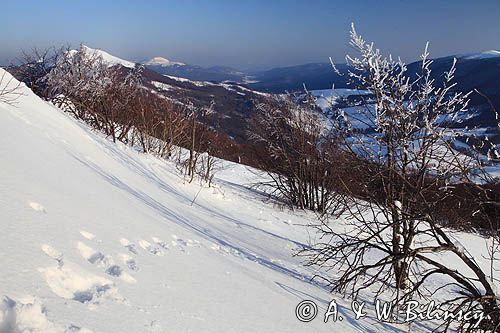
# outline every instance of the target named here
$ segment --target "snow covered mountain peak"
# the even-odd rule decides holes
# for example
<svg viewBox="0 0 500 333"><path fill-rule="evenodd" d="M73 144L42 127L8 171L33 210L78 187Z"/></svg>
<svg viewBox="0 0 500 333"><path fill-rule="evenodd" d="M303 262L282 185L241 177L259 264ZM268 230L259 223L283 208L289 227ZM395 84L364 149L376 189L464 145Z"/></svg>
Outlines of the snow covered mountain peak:
<svg viewBox="0 0 500 333"><path fill-rule="evenodd" d="M500 57L500 51L498 50L488 50L490 51L485 51L480 53L474 54L469 55L464 58L469 60L476 59L482 59L495 58Z"/></svg>
<svg viewBox="0 0 500 333"><path fill-rule="evenodd" d="M171 61L165 58L161 57L153 57L153 58L146 62L145 65L156 66L162 66L166 67L171 66L184 66L185 64L181 62L179 62Z"/></svg>
<svg viewBox="0 0 500 333"><path fill-rule="evenodd" d="M106 63L110 66L119 65L121 65L128 68L133 68L135 67L135 63L127 60L122 59L100 49L94 49L89 47L85 45L81 45L81 48L87 53L93 55L97 55L101 56L105 63ZM71 49L70 54L77 52L77 50L72 50Z"/></svg>

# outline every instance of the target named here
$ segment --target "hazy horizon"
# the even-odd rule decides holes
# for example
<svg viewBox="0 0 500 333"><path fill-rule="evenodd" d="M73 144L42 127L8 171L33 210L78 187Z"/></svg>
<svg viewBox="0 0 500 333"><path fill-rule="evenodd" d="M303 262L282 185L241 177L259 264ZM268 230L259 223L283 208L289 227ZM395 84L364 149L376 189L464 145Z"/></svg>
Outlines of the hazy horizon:
<svg viewBox="0 0 500 333"><path fill-rule="evenodd" d="M41 48L69 44L76 48L81 42L93 48L102 49L116 56L133 61L142 61L157 56L176 61L203 66L222 65L249 69L279 67L318 62L327 62L330 56L337 62L343 62L345 54L349 52L348 38L351 21L355 23L358 31L369 41L375 41L380 49L410 62L417 59L428 40L432 57L477 52L500 48L498 36L500 32L500 3L494 0L470 1L432 1L428 0L415 2L402 0L362 1L284 1L231 1L223 0L201 1L140 1L101 2L96 1L76 2L53 1L49 3L32 0L23 2L7 0L2 7L7 16L0 22L0 64L8 64L19 54L20 49Z"/></svg>

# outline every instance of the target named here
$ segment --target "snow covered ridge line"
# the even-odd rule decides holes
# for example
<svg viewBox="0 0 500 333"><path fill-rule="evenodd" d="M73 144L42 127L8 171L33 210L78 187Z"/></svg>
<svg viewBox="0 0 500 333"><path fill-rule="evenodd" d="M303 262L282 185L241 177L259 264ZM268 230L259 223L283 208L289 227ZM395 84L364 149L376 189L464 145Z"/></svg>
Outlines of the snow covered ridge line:
<svg viewBox="0 0 500 333"><path fill-rule="evenodd" d="M135 63L130 61L119 58L110 54L105 51L98 49L93 49L87 46L82 44L80 50L92 56L97 56L102 57L103 61L110 66L121 65L128 68L135 68ZM78 52L78 50L70 50L68 53L69 57Z"/></svg>
<svg viewBox="0 0 500 333"><path fill-rule="evenodd" d="M477 59L483 59L496 58L500 57L500 51L496 50L491 50L487 51L475 54L465 55L467 56L462 56L462 58L470 60Z"/></svg>
<svg viewBox="0 0 500 333"><path fill-rule="evenodd" d="M94 49L83 44L79 47L82 50L93 56L98 56L102 57L105 63L109 64L109 66L121 65L128 68L135 68L135 62L134 62L117 57L101 49ZM162 57L155 57L144 63L144 65L151 66L160 66L164 67L177 66L185 66L185 63L172 61ZM69 51L69 56L79 51L74 49Z"/></svg>
<svg viewBox="0 0 500 333"><path fill-rule="evenodd" d="M171 61L165 58L161 57L155 57L144 63L144 65L153 66L160 66L164 67L177 66L184 66L185 64L181 62L179 62Z"/></svg>

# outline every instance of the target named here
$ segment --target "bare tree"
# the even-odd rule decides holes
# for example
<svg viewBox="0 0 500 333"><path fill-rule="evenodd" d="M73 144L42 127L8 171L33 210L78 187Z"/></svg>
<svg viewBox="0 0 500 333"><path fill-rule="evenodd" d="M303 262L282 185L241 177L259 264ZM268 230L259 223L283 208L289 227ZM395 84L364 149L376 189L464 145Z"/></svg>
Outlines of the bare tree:
<svg viewBox="0 0 500 333"><path fill-rule="evenodd" d="M175 147L180 144L187 127L187 123L182 114L182 107L170 100L149 94L144 91L137 98L136 114L133 131L133 139L139 143L144 152L154 154L162 158L170 158Z"/></svg>
<svg viewBox="0 0 500 333"><path fill-rule="evenodd" d="M22 95L21 88L21 83L19 82L12 76L4 70L0 70L0 102L11 105L15 104L17 99Z"/></svg>
<svg viewBox="0 0 500 333"><path fill-rule="evenodd" d="M111 85L111 71L101 57L96 54L90 54L82 47L78 50L67 50L64 55L58 62L54 68L49 72L46 78L49 90L49 96L54 104L71 113L77 118L85 121L95 128L101 130L101 121L94 106L98 104L98 101L104 98L107 87Z"/></svg>
<svg viewBox="0 0 500 333"><path fill-rule="evenodd" d="M17 79L27 85L34 93L43 98L47 98L47 87L46 76L58 62L61 57L63 57L67 49L63 48L50 47L45 49L32 48L30 51L22 50L21 55L17 60L18 64L11 66L12 72Z"/></svg>
<svg viewBox="0 0 500 333"><path fill-rule="evenodd" d="M455 120L458 113L467 109L469 95L453 91L454 64L446 74L442 87L436 87L431 74L427 48L422 56L421 73L415 78L411 78L404 63L391 57L384 57L372 43L366 43L352 27L351 44L360 56L346 58L351 69L348 75L357 88L367 90L373 103L344 110L337 110L333 125L341 144L342 154L349 157L351 171L363 176L363 191L353 191L348 177L341 173L335 173L339 180L339 202L343 208L334 217L345 221L343 228L336 229L327 214L316 227L321 239L300 253L308 258L308 264L335 269L339 274L335 279L325 278L335 291L348 291L353 298L365 290L376 286L376 295L392 296L395 303L415 297L436 297L445 290L453 296L445 296L445 303L454 306L454 310L477 310L490 318L482 323L484 329L496 330L500 323L498 298L494 284L493 268L488 278L486 271L458 240L452 231L444 226L445 221L439 207L458 198L457 188L488 192L487 188L479 184L499 182L484 172L484 159L479 155L465 155L453 149L453 142L459 134L446 125ZM478 197L477 209L494 219L487 211L499 203L491 202L491 192ZM444 255L460 262L457 266L448 266L440 260ZM430 278L445 276L444 283L438 286L428 283ZM469 321L459 328L465 331L474 327ZM497 248L493 242L490 253L493 261Z"/></svg>
<svg viewBox="0 0 500 333"><path fill-rule="evenodd" d="M184 137L180 145L187 148L188 153L188 157L182 161L179 161L188 182L192 182L197 174L210 185L212 180L215 169L215 159L212 158L216 152L216 138L214 127L216 123L213 110L215 104L211 103L208 107L195 107L192 103L188 102L185 104L184 115L186 123Z"/></svg>
<svg viewBox="0 0 500 333"><path fill-rule="evenodd" d="M330 209L335 200L334 179L332 174L340 157L335 142L326 128L326 122L315 109L314 100L307 98L302 102L296 102L297 96L276 96L272 102L258 105L258 114L254 119L250 134L251 139L257 144L263 147L264 153L260 160L260 168L266 171L270 180L262 184L272 189L270 194L274 195L294 207L324 212Z"/></svg>

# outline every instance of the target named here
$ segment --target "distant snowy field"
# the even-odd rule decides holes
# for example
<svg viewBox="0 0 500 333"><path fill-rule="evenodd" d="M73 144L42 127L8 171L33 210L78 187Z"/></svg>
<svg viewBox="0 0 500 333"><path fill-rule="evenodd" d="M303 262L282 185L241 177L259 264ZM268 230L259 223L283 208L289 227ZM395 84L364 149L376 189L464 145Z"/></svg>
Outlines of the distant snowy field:
<svg viewBox="0 0 500 333"><path fill-rule="evenodd" d="M331 114L332 108L339 107L337 104L340 99L352 96L366 96L371 93L365 90L347 89L325 89L323 90L312 90L311 93L316 99L315 103L323 112L323 119L325 128L331 128L331 122L329 117ZM341 110L349 120L354 127L363 130L368 130L375 127L375 111L374 104L362 104L358 106L343 107ZM466 138L480 137L492 139L497 135L498 128L493 123L491 127L483 128L453 128L454 132ZM469 110L466 112L458 112L453 115L454 121L463 121L478 116L478 113ZM500 165L489 165L486 169L492 177L500 179ZM470 149L469 143L455 139L453 142L455 149L465 150ZM475 56L484 56L500 54L500 51L490 51L474 55ZM484 155L483 159L488 160ZM445 120L449 121L450 117Z"/></svg>
<svg viewBox="0 0 500 333"><path fill-rule="evenodd" d="M198 184L185 184L172 164L138 152L126 146L114 144L36 96L25 87L15 106L0 105L0 218L2 229L0 236L0 332L358 332L409 331L408 326L383 324L372 319L354 320L349 311L349 302L310 281L313 271L303 267L293 251L313 237L305 226L316 218L311 214L279 209L249 187L261 178L255 171L234 163L222 162L222 169L216 176L214 188L201 188ZM320 309L319 316L308 324L295 318L295 306L303 299L315 300ZM344 321L323 323L323 314L331 299L338 300ZM478 236L457 234L460 239L473 248L479 262L486 241ZM411 326L411 331L427 331L425 324Z"/></svg>

